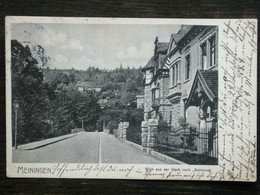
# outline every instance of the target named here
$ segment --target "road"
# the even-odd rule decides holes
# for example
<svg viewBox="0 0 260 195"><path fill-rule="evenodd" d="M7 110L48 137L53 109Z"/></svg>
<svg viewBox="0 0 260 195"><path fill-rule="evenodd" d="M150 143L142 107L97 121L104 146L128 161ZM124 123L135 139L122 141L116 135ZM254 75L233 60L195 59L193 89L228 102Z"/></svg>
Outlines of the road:
<svg viewBox="0 0 260 195"><path fill-rule="evenodd" d="M71 138L36 149L32 150L23 150L19 149L13 150L13 162L26 163L118 163L122 164L126 163L133 164L161 164L165 163L161 161L117 139L112 135L95 132L84 132L84 133Z"/></svg>

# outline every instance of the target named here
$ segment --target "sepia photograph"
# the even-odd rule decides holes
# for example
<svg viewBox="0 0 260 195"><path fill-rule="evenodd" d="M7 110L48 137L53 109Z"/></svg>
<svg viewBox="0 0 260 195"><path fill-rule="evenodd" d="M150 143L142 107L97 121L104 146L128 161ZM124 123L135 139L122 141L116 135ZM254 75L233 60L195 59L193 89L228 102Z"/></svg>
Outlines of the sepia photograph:
<svg viewBox="0 0 260 195"><path fill-rule="evenodd" d="M149 179L236 180L255 180L256 157L255 130L254 115L255 96L254 69L256 65L256 29L255 21L232 20L226 21L181 20L123 19L103 19L99 18L56 20L36 18L16 20L10 17L7 27L8 32L7 45L8 76L9 112L7 135L7 161L11 175L25 176L68 177ZM250 164L252 172L240 172L247 167L246 163ZM249 115L243 116L244 111Z"/></svg>

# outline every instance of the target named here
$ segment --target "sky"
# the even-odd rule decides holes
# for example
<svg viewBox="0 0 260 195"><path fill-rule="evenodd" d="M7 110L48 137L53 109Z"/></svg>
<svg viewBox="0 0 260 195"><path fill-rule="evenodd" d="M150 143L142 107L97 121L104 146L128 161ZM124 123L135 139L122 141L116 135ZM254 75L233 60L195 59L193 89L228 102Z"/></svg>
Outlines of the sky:
<svg viewBox="0 0 260 195"><path fill-rule="evenodd" d="M41 45L45 49L46 55L51 58L51 68L62 69L71 69L86 70L90 65L102 69L113 69L118 68L122 63L122 67L133 67L137 68L145 66L146 64L152 56L154 51L154 41L156 36L158 36L159 42L169 42L171 34L179 32L180 25L158 25L140 24L136 25L130 24L55 24L16 23L18 24L12 24L11 35L11 39L15 39L20 42L30 41L33 44Z"/></svg>

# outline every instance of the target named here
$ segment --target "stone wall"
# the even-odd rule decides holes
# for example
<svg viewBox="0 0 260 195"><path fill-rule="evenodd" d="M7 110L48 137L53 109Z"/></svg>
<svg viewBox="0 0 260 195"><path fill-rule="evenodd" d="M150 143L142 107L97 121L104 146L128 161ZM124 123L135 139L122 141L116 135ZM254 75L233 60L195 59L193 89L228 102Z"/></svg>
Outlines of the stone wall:
<svg viewBox="0 0 260 195"><path fill-rule="evenodd" d="M181 114L181 107L180 102L175 102L177 103L173 104L171 108L172 108L172 126L175 127L173 128L178 127L179 119L181 117L183 117L183 114Z"/></svg>

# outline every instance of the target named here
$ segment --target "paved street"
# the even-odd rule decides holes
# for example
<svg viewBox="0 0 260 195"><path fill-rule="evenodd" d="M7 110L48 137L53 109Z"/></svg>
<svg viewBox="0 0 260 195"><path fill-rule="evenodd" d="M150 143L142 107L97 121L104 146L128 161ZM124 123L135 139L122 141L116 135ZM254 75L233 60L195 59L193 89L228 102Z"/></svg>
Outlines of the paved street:
<svg viewBox="0 0 260 195"><path fill-rule="evenodd" d="M36 149L32 150L20 150L22 149L13 150L13 162L28 163L91 163L118 163L151 164L160 164L165 163L129 145L118 140L112 135L94 132L85 132L74 137Z"/></svg>

